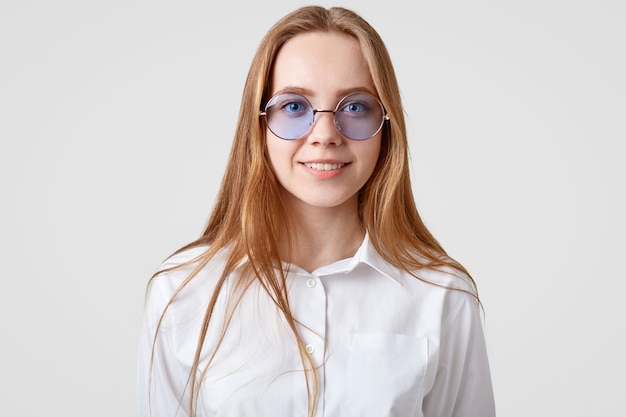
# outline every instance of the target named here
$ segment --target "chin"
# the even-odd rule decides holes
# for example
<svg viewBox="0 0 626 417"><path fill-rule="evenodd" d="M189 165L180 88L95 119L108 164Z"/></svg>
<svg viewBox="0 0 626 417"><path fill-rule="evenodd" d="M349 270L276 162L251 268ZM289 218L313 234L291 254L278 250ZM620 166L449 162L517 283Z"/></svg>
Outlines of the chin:
<svg viewBox="0 0 626 417"><path fill-rule="evenodd" d="M307 206L322 209L329 209L340 208L345 207L351 205L353 198L349 197L347 198L326 198L322 199L318 198L305 199L300 199L301 203L305 204ZM354 198L354 202L356 202L356 198Z"/></svg>

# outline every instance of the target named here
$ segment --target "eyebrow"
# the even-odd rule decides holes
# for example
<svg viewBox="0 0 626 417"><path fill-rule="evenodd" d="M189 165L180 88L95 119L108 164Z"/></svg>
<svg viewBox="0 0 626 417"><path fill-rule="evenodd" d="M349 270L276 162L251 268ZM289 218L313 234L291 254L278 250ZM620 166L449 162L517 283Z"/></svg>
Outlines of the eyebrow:
<svg viewBox="0 0 626 417"><path fill-rule="evenodd" d="M312 96L315 96L315 92L312 90L307 88L295 86L285 86L272 94L272 96L282 93L296 93L304 96L308 98ZM366 87L360 86L344 89L342 89L337 91L337 98L342 98L348 95L353 93L366 92L373 95L373 96L377 97L377 94Z"/></svg>

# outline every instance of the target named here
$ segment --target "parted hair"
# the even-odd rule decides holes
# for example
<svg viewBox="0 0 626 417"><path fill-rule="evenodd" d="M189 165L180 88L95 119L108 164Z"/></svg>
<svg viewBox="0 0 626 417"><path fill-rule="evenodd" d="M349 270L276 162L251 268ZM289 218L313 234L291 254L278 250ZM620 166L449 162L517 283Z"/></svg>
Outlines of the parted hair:
<svg viewBox="0 0 626 417"><path fill-rule="evenodd" d="M236 267L244 263L244 278L229 289L240 295L254 283L264 290L284 317L296 339L303 366L309 404L309 415L313 415L316 405L318 379L315 367L298 333L297 323L292 316L286 286L286 274L282 267L278 243L280 239L295 240L279 192L279 185L272 169L266 150L266 127L259 113L270 93L269 82L277 53L286 42L300 34L314 32L331 32L343 34L357 41L369 69L377 95L389 116L383 128L380 156L372 175L359 192L358 199L359 218L377 252L390 264L412 273L420 269L452 269L470 277L463 266L449 257L424 224L416 208L410 180L408 147L404 115L399 88L390 57L382 39L372 26L355 12L339 7L326 8L311 6L295 10L275 23L264 36L252 60L245 84L232 148L212 213L200 238L180 249L176 253L195 247L207 247L194 262L195 268L174 295L167 307L219 250L227 249L227 260L205 314L187 387L189 395L188 411L193 417L201 383L209 365L199 369L202 350L220 291L225 290L225 282Z"/></svg>

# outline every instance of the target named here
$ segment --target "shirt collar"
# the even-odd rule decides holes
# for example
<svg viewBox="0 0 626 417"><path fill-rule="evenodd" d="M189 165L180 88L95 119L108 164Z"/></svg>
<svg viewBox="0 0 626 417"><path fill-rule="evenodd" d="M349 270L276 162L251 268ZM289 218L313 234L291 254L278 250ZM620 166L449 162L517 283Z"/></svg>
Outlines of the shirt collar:
<svg viewBox="0 0 626 417"><path fill-rule="evenodd" d="M399 269L389 263L381 257L372 244L368 233L366 233L363 243L355 255L353 259L355 259L354 268L360 263L363 263L378 271L378 272L400 285L401 285L400 274Z"/></svg>
<svg viewBox="0 0 626 417"><path fill-rule="evenodd" d="M385 277L393 281L399 285L402 285L399 277L401 273L396 267L390 264L381 257L372 244L368 233L366 233L362 243L353 257L340 260L319 268L312 272L312 275L318 276L322 276L340 273L351 273L359 264L363 264L367 265L375 270ZM291 265L288 270L292 273L310 275L298 267Z"/></svg>

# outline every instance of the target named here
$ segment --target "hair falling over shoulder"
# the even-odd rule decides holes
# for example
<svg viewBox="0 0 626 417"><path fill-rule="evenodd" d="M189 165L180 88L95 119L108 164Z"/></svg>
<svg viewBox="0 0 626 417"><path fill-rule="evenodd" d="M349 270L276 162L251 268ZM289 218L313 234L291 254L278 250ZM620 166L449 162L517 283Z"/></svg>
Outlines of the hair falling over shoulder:
<svg viewBox="0 0 626 417"><path fill-rule="evenodd" d="M269 29L254 55L245 84L234 138L226 169L212 213L200 238L180 249L177 253L198 246L207 246L207 251L196 260L197 266L171 300L170 304L180 291L219 250L226 248L229 254L226 265L206 312L187 386L191 399L187 405L190 415L194 416L202 378L197 379L194 375L206 373L208 366L198 370L203 344L218 296L226 279L236 266L244 262L247 274L265 290L285 318L297 341L304 370L309 402L309 416L315 412L317 393L317 374L315 366L298 334L297 325L291 313L278 247L279 238L294 239L280 198L278 185L265 151L265 128L258 114L269 93L268 83L275 57L283 44L300 33L334 31L349 35L358 42L369 68L376 91L391 119L384 127L380 157L371 177L359 193L359 215L374 247L383 258L397 267L410 272L423 268L437 269L449 267L469 276L463 266L449 257L424 224L417 211L410 182L408 148L403 110L399 89L390 56L379 34L359 15L347 9L336 7L328 9L312 6L301 8L285 16ZM240 294L249 286L249 282L235 283L235 290Z"/></svg>

